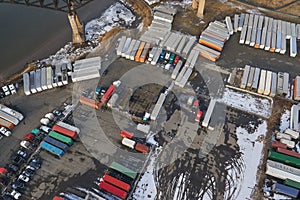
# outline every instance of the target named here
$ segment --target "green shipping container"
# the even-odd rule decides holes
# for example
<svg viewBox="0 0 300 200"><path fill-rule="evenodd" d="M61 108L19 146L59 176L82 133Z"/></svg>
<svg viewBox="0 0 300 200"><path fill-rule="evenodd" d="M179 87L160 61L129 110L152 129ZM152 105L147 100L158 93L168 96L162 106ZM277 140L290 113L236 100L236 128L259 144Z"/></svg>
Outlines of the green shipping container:
<svg viewBox="0 0 300 200"><path fill-rule="evenodd" d="M125 167L122 165L115 162L114 162L110 165L110 169L111 168L129 177L133 179L135 179L137 175L137 173L132 170L127 168L128 167Z"/></svg>
<svg viewBox="0 0 300 200"><path fill-rule="evenodd" d="M270 151L268 157L269 159L283 163L285 163L285 164L299 168L300 168L300 159L298 158L297 158L283 154L272 151Z"/></svg>
<svg viewBox="0 0 300 200"><path fill-rule="evenodd" d="M295 188L300 189L300 182L295 181L290 179L285 179L284 184L288 186L294 187Z"/></svg>
<svg viewBox="0 0 300 200"><path fill-rule="evenodd" d="M48 135L53 138L62 142L70 146L73 144L73 140L72 139L68 137L58 133L54 131L50 131Z"/></svg>

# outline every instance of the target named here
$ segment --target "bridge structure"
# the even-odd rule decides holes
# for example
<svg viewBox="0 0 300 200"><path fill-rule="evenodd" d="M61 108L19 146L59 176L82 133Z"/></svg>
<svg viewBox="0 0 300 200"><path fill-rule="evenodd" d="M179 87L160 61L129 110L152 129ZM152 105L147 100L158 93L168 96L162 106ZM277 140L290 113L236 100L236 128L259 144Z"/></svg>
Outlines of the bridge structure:
<svg viewBox="0 0 300 200"><path fill-rule="evenodd" d="M36 7L54 10L62 12L68 13L68 17L72 30L73 45L81 45L86 42L85 41L84 25L81 23L75 10L94 0L0 0L0 3L5 3L21 5Z"/></svg>

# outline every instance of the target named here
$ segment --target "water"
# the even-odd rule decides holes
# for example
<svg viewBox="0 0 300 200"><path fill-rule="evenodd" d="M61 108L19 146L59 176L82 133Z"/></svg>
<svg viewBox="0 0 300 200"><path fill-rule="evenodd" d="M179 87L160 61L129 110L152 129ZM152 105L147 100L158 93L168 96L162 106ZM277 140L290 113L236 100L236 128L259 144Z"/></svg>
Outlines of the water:
<svg viewBox="0 0 300 200"><path fill-rule="evenodd" d="M38 59L42 59L54 53L62 47L67 42L72 40L71 33L71 28L68 21L67 13L51 10L33 7L29 7L20 5L0 3L0 80L8 76L21 70L27 62ZM96 0L77 10L77 12L81 21L82 22L86 23L92 19L100 16L102 12L118 0Z"/></svg>

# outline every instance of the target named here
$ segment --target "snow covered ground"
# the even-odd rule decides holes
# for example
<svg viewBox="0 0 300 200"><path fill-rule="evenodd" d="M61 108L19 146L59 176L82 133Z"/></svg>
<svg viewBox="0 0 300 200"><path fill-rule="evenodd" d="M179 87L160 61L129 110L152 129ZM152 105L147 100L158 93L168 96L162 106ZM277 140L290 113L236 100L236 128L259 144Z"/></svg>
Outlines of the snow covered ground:
<svg viewBox="0 0 300 200"><path fill-rule="evenodd" d="M263 143L256 141L260 135L265 135L267 131L267 124L264 120L257 128L254 133L250 133L245 129L237 126L236 133L238 138L237 143L239 145L244 167L243 173L236 176L234 181L235 185L234 187L230 187L228 191L225 193L224 198L225 199L229 196L228 193L232 194L232 197L229 199L238 199L236 200L244 199L242 200L251 199L252 194L256 189L256 176L258 168L260 164L262 153ZM230 180L232 175L236 172L231 172L229 169L228 174Z"/></svg>
<svg viewBox="0 0 300 200"><path fill-rule="evenodd" d="M184 0L182 1L170 1L164 2L162 3L166 5L177 6L182 6L180 7L185 8L192 5L192 0Z"/></svg>
<svg viewBox="0 0 300 200"><path fill-rule="evenodd" d="M270 101L270 100L256 96L246 93L239 92L228 88L225 88L225 90L222 98L221 99L217 99L217 101L221 102L229 106L249 113L264 117L265 118L269 118L271 115L272 109L272 105Z"/></svg>
<svg viewBox="0 0 300 200"><path fill-rule="evenodd" d="M290 127L290 117L291 113L290 110L285 110L285 111L282 115L280 121L280 125L279 129L280 127L280 132L284 132L284 130Z"/></svg>
<svg viewBox="0 0 300 200"><path fill-rule="evenodd" d="M97 45L99 45L97 40L99 36L100 36L111 30L112 28L120 26L130 26L135 19L135 17L131 11L125 6L121 3L117 2L106 10L99 18L94 19L87 23L85 28L86 34L86 40L90 40L90 45L81 48L77 48L73 47L71 43L68 43L53 55L52 55L45 59L41 61L47 64L56 65L63 63L69 63L86 54L92 52Z"/></svg>
<svg viewBox="0 0 300 200"><path fill-rule="evenodd" d="M154 173L155 167L155 163L156 159L161 151L161 148L156 148L156 151L152 154L149 162L145 171L145 172L140 179L137 185L133 194L133 199L139 200L143 199L144 200L152 200L156 199L157 194L157 190L155 180Z"/></svg>

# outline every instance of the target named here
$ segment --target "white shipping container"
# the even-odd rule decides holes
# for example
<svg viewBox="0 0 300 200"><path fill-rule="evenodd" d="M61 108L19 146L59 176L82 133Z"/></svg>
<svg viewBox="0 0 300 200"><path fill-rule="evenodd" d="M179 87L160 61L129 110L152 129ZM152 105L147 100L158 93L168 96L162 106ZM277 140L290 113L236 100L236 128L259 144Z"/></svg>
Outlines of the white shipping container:
<svg viewBox="0 0 300 200"><path fill-rule="evenodd" d="M159 60L160 54L162 52L162 48L159 47L156 52L151 62L152 65L156 65L158 60Z"/></svg>
<svg viewBox="0 0 300 200"><path fill-rule="evenodd" d="M122 57L126 57L126 53L128 49L132 39L131 38L127 38L124 45L122 49L121 55Z"/></svg>
<svg viewBox="0 0 300 200"><path fill-rule="evenodd" d="M296 37L292 36L290 39L290 57L295 57L297 54L297 44Z"/></svg>
<svg viewBox="0 0 300 200"><path fill-rule="evenodd" d="M249 45L252 46L254 46L256 42L257 30L256 28L253 28L252 31Z"/></svg>
<svg viewBox="0 0 300 200"><path fill-rule="evenodd" d="M53 82L53 72L51 67L47 67L46 70L47 72L46 73L47 77L46 75L47 79L47 88L49 89L53 88L53 84L52 86Z"/></svg>
<svg viewBox="0 0 300 200"><path fill-rule="evenodd" d="M280 142L287 145L288 148L295 148L295 142L293 141L282 138L281 140L280 138Z"/></svg>
<svg viewBox="0 0 300 200"><path fill-rule="evenodd" d="M193 38L189 38L189 40L185 46L182 52L182 54L185 58L187 56L195 42L195 39Z"/></svg>
<svg viewBox="0 0 300 200"><path fill-rule="evenodd" d="M157 102L155 105L155 106L151 114L150 119L154 121L156 120L159 113L166 98L166 94L162 93L161 93Z"/></svg>
<svg viewBox="0 0 300 200"><path fill-rule="evenodd" d="M296 28L296 24L295 23L291 23L291 37L297 37Z"/></svg>
<svg viewBox="0 0 300 200"><path fill-rule="evenodd" d="M80 133L80 129L74 126L64 122L60 121L59 121L55 124L57 125L64 128L77 133L78 135Z"/></svg>
<svg viewBox="0 0 300 200"><path fill-rule="evenodd" d="M249 27L248 26L249 18L249 14L245 14L245 18L243 26Z"/></svg>
<svg viewBox="0 0 300 200"><path fill-rule="evenodd" d="M172 73L171 77L174 81L175 80L182 66L182 60L179 60L175 67L175 68Z"/></svg>
<svg viewBox="0 0 300 200"><path fill-rule="evenodd" d="M266 70L261 70L259 82L258 89L258 91L256 91L260 94L264 94L263 93L265 89L266 72Z"/></svg>
<svg viewBox="0 0 300 200"><path fill-rule="evenodd" d="M273 97L276 95L277 91L277 74L274 72L272 72L272 78L271 91L270 96Z"/></svg>
<svg viewBox="0 0 300 200"><path fill-rule="evenodd" d="M281 164L283 163L275 162L279 165L285 165L280 167L271 166L270 163L271 160L268 160L266 168L266 174L277 178L280 179L284 180L286 179L290 179L295 181L299 181L300 177L300 175L296 175L295 173L291 173L291 171L295 171L295 169L298 169L287 165ZM274 162L276 161L271 161Z"/></svg>
<svg viewBox="0 0 300 200"><path fill-rule="evenodd" d="M281 95L283 94L283 79L284 75L283 72L278 72L277 83L277 93Z"/></svg>
<svg viewBox="0 0 300 200"><path fill-rule="evenodd" d="M37 92L35 84L35 71L30 71L29 75L30 79L30 89L31 93L36 93Z"/></svg>
<svg viewBox="0 0 300 200"><path fill-rule="evenodd" d="M238 31L242 31L242 30L244 23L245 18L245 14L241 14L239 18L238 29Z"/></svg>
<svg viewBox="0 0 300 200"><path fill-rule="evenodd" d="M182 54L181 53L183 49L185 44L186 44L187 37L185 34L181 39L179 44L176 50L177 55L178 54Z"/></svg>
<svg viewBox="0 0 300 200"><path fill-rule="evenodd" d="M286 24L286 39L290 39L291 37L291 24L292 23L288 22Z"/></svg>
<svg viewBox="0 0 300 200"><path fill-rule="evenodd" d="M134 149L136 142L132 140L127 138L123 138L122 140L122 144L125 146L130 147L128 148Z"/></svg>
<svg viewBox="0 0 300 200"><path fill-rule="evenodd" d="M245 42L246 35L247 31L247 27L245 26L243 26L242 29L239 42L240 44L244 44Z"/></svg>
<svg viewBox="0 0 300 200"><path fill-rule="evenodd" d="M252 91L253 90L257 91L259 82L260 74L260 68L257 68L256 66L254 76L253 81L251 89L252 87Z"/></svg>
<svg viewBox="0 0 300 200"><path fill-rule="evenodd" d="M240 87L243 89L245 89L247 84L248 79L250 70L250 66L248 65L246 65L244 70L243 77L242 76Z"/></svg>
<svg viewBox="0 0 300 200"><path fill-rule="evenodd" d="M16 118L20 121L21 121L25 118L24 117L21 113L6 106L2 104L0 104L0 110L2 110L2 111L7 113L12 116Z"/></svg>
<svg viewBox="0 0 300 200"><path fill-rule="evenodd" d="M38 68L35 72L35 80L36 88L37 92L41 92L42 91L41 80L41 70L39 69Z"/></svg>
<svg viewBox="0 0 300 200"><path fill-rule="evenodd" d="M124 46L126 40L126 36L122 36L120 39L120 41L117 48L117 56L121 56L122 52L122 50Z"/></svg>
<svg viewBox="0 0 300 200"><path fill-rule="evenodd" d="M47 86L47 72L45 67L44 67L42 68L41 69L41 85L43 90L47 90L48 89Z"/></svg>
<svg viewBox="0 0 300 200"><path fill-rule="evenodd" d="M209 124L210 119L216 103L216 100L215 99L211 99L211 100L206 113L203 121L202 122L202 126L207 128Z"/></svg>
<svg viewBox="0 0 300 200"><path fill-rule="evenodd" d="M248 26L247 31L246 37L245 44L248 44L249 46L250 42L252 33L252 27Z"/></svg>
<svg viewBox="0 0 300 200"><path fill-rule="evenodd" d="M271 91L272 77L272 73L271 71L267 71L266 78L265 88L263 94L266 95L270 95Z"/></svg>
<svg viewBox="0 0 300 200"><path fill-rule="evenodd" d="M248 79L247 83L247 87L251 88L251 85L252 87L254 77L255 69L256 68L252 67L251 66Z"/></svg>
<svg viewBox="0 0 300 200"><path fill-rule="evenodd" d="M24 91L25 95L30 95L31 94L30 89L30 85L29 74L28 73L24 73L23 76L23 83Z"/></svg>
<svg viewBox="0 0 300 200"><path fill-rule="evenodd" d="M279 52L278 53L281 51L282 37L282 33L281 32L277 32L277 39L275 52Z"/></svg>
<svg viewBox="0 0 300 200"><path fill-rule="evenodd" d="M231 19L229 16L226 16L225 19L226 24L229 34L232 35L234 30L233 31L233 27Z"/></svg>
<svg viewBox="0 0 300 200"><path fill-rule="evenodd" d="M234 17L234 28L233 26L234 32L236 32L238 31L239 18L239 15L237 14L235 14Z"/></svg>
<svg viewBox="0 0 300 200"><path fill-rule="evenodd" d="M292 137L290 138L297 139L299 138L299 132L295 131L291 129L287 129L283 132L286 134L290 135ZM296 104L297 110L295 113L298 115L299 115L299 109L297 105ZM295 124L296 126L295 127L299 125L297 124L299 123ZM297 119L299 117L297 117L293 116ZM297 121L299 120L295 120Z"/></svg>
<svg viewBox="0 0 300 200"><path fill-rule="evenodd" d="M12 124L17 125L19 124L19 119L18 121L17 117L11 115L6 112L5 112L2 110L0 110L0 118L2 118L9 122L14 123Z"/></svg>
<svg viewBox="0 0 300 200"><path fill-rule="evenodd" d="M280 55L281 54L285 54L286 52L286 35L284 34L282 34L281 45Z"/></svg>
<svg viewBox="0 0 300 200"><path fill-rule="evenodd" d="M276 139L280 140L281 139L291 140L291 136L287 134L278 132L276 134Z"/></svg>
<svg viewBox="0 0 300 200"><path fill-rule="evenodd" d="M150 130L150 125L138 124L137 126L137 130L138 130L144 133L148 134Z"/></svg>
<svg viewBox="0 0 300 200"><path fill-rule="evenodd" d="M283 74L283 94L287 95L288 94L289 84L289 73L285 72Z"/></svg>
<svg viewBox="0 0 300 200"><path fill-rule="evenodd" d="M126 59L129 59L132 51L136 42L136 40L134 39L132 39L127 51L126 51L125 55Z"/></svg>

